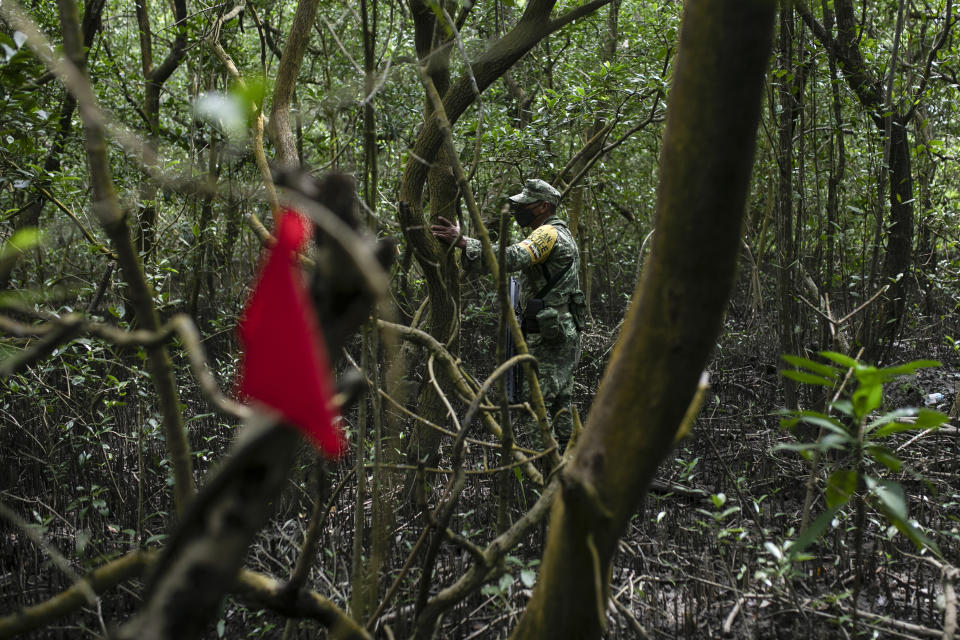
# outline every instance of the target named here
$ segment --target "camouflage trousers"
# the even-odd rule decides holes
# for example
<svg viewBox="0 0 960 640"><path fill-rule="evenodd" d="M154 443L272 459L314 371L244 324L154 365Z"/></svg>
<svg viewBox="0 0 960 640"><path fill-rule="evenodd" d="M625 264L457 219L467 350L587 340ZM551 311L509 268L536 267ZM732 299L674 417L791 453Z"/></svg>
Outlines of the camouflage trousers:
<svg viewBox="0 0 960 640"><path fill-rule="evenodd" d="M552 422L553 432L562 453L572 434L573 424L570 409L572 400L574 377L581 351L581 339L570 314L566 313L560 317L562 330L559 337L551 340L545 339L541 334L533 333L526 337L527 345L531 353L537 360L537 375L548 416ZM526 430L532 433L531 439L534 446L542 448L543 442L536 424L532 422ZM525 389L526 400L529 400L529 389Z"/></svg>

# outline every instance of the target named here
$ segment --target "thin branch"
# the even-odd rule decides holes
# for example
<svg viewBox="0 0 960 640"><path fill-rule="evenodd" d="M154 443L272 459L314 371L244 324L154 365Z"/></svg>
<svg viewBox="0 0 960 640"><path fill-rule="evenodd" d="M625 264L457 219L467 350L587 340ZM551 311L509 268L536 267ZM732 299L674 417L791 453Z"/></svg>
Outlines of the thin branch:
<svg viewBox="0 0 960 640"><path fill-rule="evenodd" d="M431 354L428 359L427 363L427 367L431 384L446 409L449 416L456 428L458 433L462 432L460 424L455 411L441 388L434 371L435 354Z"/></svg>
<svg viewBox="0 0 960 640"><path fill-rule="evenodd" d="M411 419L426 427L452 438L456 438L458 434L426 419L407 408L382 388L377 388L379 395L386 400L397 410ZM468 443L476 446L499 449L503 445L474 438L466 438ZM349 354L344 351L344 355L358 373L362 373L359 366ZM528 455L534 455L538 451L514 445L516 449ZM499 411L499 407L488 405L480 405L480 409L484 411ZM520 409L526 405L511 405L510 409ZM371 379L365 376L368 386L372 387L373 383ZM461 374L465 373L460 369Z"/></svg>
<svg viewBox="0 0 960 640"><path fill-rule="evenodd" d="M952 0L947 0L946 9L946 15L943 29L928 54L924 71L920 78L920 82L910 101L911 105L903 121L908 122L912 119L924 93L930 77L933 63L935 60L939 51L947 41L950 30L953 26L952 13Z"/></svg>
<svg viewBox="0 0 960 640"><path fill-rule="evenodd" d="M550 455L555 449L551 448L536 452L530 452L527 457L517 459L514 463L481 469L469 469L462 472L468 476L475 475L479 476L490 475L505 471L512 470ZM451 475L459 471L453 468L449 469L424 467L416 465L385 463L366 463L363 467L371 469L384 469L400 471L418 471L440 475Z"/></svg>
<svg viewBox="0 0 960 640"><path fill-rule="evenodd" d="M97 595L88 582L81 581L80 577L72 568L69 561L52 545L44 539L40 533L17 513L2 502L0 502L0 515L21 530L33 543L39 547L42 551L62 573L75 582L86 604L93 604L97 599Z"/></svg>
<svg viewBox="0 0 960 640"><path fill-rule="evenodd" d="M260 108L253 124L253 140L252 149L256 165L261 175L271 212L275 215L279 210L280 206L268 161L263 148L264 122L264 116ZM222 25L233 12L232 11L224 16L219 17L207 38L207 42L216 56L221 60L229 75L237 81L241 86L245 86L245 82L236 65L219 41L220 30ZM263 241L265 228L254 213L248 213L246 219L258 236ZM242 9L244 3L242 1L235 10Z"/></svg>
<svg viewBox="0 0 960 640"><path fill-rule="evenodd" d="M39 340L29 349L0 363L0 377L6 377L50 355L54 349L83 335L98 337L118 347L130 348L135 347L156 348L170 341L174 334L180 338L189 360L192 372L202 393L214 408L223 414L239 419L246 419L250 414L250 409L228 398L220 389L210 370L198 331L191 318L183 314L176 315L155 331L142 330L126 331L111 325L89 321L79 314L70 314L39 325L26 325L0 315L0 330L19 337L30 336L40 336Z"/></svg>
<svg viewBox="0 0 960 640"><path fill-rule="evenodd" d="M89 243L95 246L101 252L112 259L116 260L116 254L105 247L97 241L73 212L56 198L49 193L44 187L37 187L37 190L41 193L58 208L65 213L73 220Z"/></svg>
<svg viewBox="0 0 960 640"><path fill-rule="evenodd" d="M426 332L420 330L379 319L377 324L381 330L397 333L402 337L427 348L438 355L447 368L448 374L460 393L469 398L473 398L475 394L463 373L458 367L456 362L442 344ZM489 413L483 413L482 418L487 430L497 438L502 439L504 433L496 421ZM526 476L536 485L543 486L544 482L542 474L531 464L524 464L523 469ZM518 451L514 451L515 460L524 456Z"/></svg>
<svg viewBox="0 0 960 640"><path fill-rule="evenodd" d="M361 65L359 65L346 48L340 38L336 28L335 29L323 15L319 18L327 28L333 37L341 52L354 68L355 72L358 74L364 74L363 69Z"/></svg>
<svg viewBox="0 0 960 640"><path fill-rule="evenodd" d="M135 550L94 570L67 589L44 602L0 618L0 638L8 638L44 627L87 605L89 592L99 595L120 584L143 576L157 561L159 554L154 551ZM332 602L312 590L299 590L291 597L284 584L268 576L242 569L232 591L243 599L293 618L305 618L317 620L328 628L332 637L369 640L369 636Z"/></svg>
<svg viewBox="0 0 960 640"><path fill-rule="evenodd" d="M890 286L889 284L885 284L870 298L845 316L844 316L837 321L837 325L842 325L848 320L863 310L871 304L884 293L888 290Z"/></svg>

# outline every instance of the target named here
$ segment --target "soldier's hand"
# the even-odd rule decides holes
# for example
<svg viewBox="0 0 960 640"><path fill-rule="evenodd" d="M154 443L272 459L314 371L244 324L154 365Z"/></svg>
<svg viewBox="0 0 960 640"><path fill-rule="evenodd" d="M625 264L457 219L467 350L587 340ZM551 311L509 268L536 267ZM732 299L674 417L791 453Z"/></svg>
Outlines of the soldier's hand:
<svg viewBox="0 0 960 640"><path fill-rule="evenodd" d="M447 244L456 246L462 249L466 247L466 238L461 235L460 227L458 223L452 222L443 217L438 217L439 222L430 226L430 231L438 240Z"/></svg>

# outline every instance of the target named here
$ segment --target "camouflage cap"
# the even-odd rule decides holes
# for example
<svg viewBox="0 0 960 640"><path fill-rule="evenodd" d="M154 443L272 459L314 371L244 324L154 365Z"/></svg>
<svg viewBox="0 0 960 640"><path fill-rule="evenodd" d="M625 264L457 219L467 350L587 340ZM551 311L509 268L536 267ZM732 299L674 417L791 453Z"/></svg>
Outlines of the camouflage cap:
<svg viewBox="0 0 960 640"><path fill-rule="evenodd" d="M527 204L542 201L548 202L557 206L561 195L559 191L545 181L538 179L526 179L522 192L508 197L511 201L517 204Z"/></svg>

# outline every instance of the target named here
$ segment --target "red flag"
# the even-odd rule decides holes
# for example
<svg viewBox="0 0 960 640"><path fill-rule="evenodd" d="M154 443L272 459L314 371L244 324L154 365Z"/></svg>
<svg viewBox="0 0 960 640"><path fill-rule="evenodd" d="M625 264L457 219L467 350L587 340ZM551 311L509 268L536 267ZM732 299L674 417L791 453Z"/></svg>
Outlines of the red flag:
<svg viewBox="0 0 960 640"><path fill-rule="evenodd" d="M335 421L338 413L331 403L333 386L325 345L314 308L310 302L305 284L297 266L297 253L309 237L312 229L308 221L297 212L286 208L280 215L276 227L276 244L268 253L262 265L258 281L240 321L238 334L245 351L241 364L238 389L241 397L258 401L282 414L285 420L299 427L318 448L331 457L337 457L346 449L346 443Z"/></svg>

